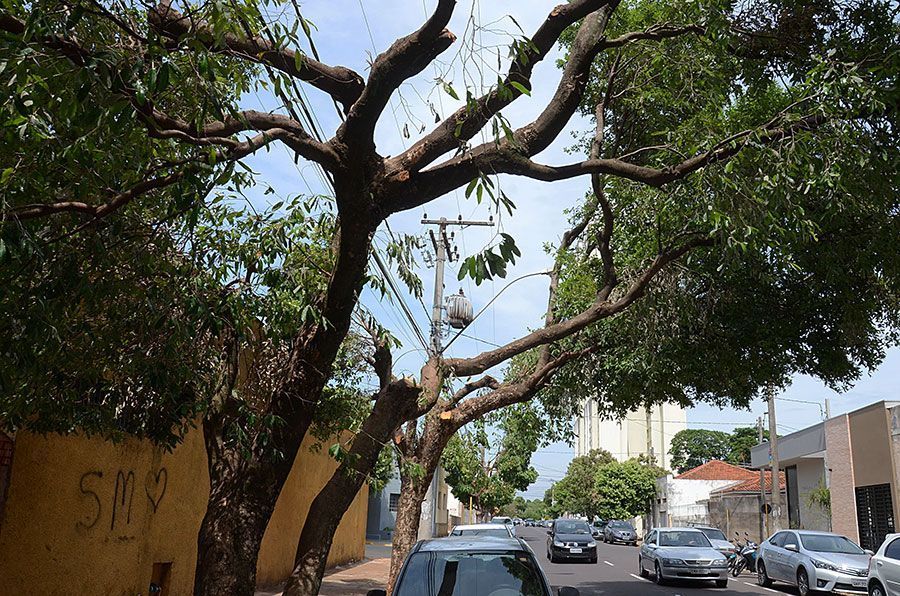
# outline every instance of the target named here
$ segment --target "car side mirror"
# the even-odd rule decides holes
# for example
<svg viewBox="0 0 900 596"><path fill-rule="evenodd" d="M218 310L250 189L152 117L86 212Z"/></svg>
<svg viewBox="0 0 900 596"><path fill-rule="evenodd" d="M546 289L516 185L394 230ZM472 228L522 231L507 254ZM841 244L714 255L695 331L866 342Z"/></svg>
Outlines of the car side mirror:
<svg viewBox="0 0 900 596"><path fill-rule="evenodd" d="M870 556L874 556L875 552L869 549L864 549L864 552Z"/></svg>
<svg viewBox="0 0 900 596"><path fill-rule="evenodd" d="M372 589L367 592L367 596L387 596L387 594L386 590L382 589Z"/></svg>
<svg viewBox="0 0 900 596"><path fill-rule="evenodd" d="M569 586L564 586L559 588L558 592L558 596L580 596L579 590L573 587Z"/></svg>
<svg viewBox="0 0 900 596"><path fill-rule="evenodd" d="M794 552L799 552L799 547L795 544L791 543L785 545L784 548L789 551Z"/></svg>
<svg viewBox="0 0 900 596"><path fill-rule="evenodd" d="M552 533L552 531L551 530L547 530L546 534L549 535L553 534Z"/></svg>

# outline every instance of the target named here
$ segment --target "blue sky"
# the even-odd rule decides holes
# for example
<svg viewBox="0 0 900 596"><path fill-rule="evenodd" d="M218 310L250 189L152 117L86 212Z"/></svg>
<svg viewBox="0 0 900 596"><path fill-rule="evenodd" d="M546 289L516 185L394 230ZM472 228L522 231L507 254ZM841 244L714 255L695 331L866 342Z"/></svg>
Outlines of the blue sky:
<svg viewBox="0 0 900 596"><path fill-rule="evenodd" d="M382 118L375 137L381 155L397 154L414 141L422 123L428 131L434 124L432 108L443 118L461 105L443 92L434 80L439 75L463 95L466 86L490 85L496 78L497 51L506 64L506 47L518 28L507 15L511 14L527 35L534 31L559 0L495 0L488 2L461 0L449 28L460 38L441 58L441 63L403 86ZM389 223L395 233L421 234L426 230L420 221L424 213L435 217L487 219L492 214L499 225L494 228L471 228L457 234L456 243L463 258L484 248L500 230L513 235L523 254L506 279L475 286L471 281L456 282L457 265L449 265L445 281L448 294L461 288L472 298L476 312L510 281L522 275L547 269L551 263L543 248L546 242L556 243L566 226L565 210L577 204L588 188L588 180L578 179L552 184L511 177L502 177L502 188L518 207L513 216L495 214L458 191L420 209L391 216ZM435 0L313 0L300 4L305 17L315 25L314 38L323 62L345 65L366 76L368 61L397 38L419 27ZM538 325L546 305L546 278L538 276L514 284L467 330L466 335L453 343L451 355L468 356L521 335ZM814 379L800 376L778 397L821 403L830 396L833 413L846 412L881 399L900 399L900 349L893 349L880 367L843 395L836 394ZM326 192L315 168L307 164L294 165L292 155L280 147L249 161L283 195ZM407 327L396 305L382 303L368 292L362 299L402 341L404 345L395 354L395 373L417 375L422 362L421 346ZM559 77L556 52L535 68L532 97L522 97L503 113L515 128L532 120L551 97ZM688 411L688 427L730 430L735 426L752 425L766 407L755 402L748 411L720 410L703 405ZM555 444L541 450L532 461L542 476L525 494L530 498L542 496L551 481L562 477L573 451L565 444ZM782 434L822 420L818 406L779 400L778 417ZM545 163L564 164L576 159L564 150L573 143L572 133L589 129L590 123L577 116L559 138L536 159ZM333 105L324 94L306 87L310 105L326 135L330 135L339 122ZM406 298L421 330L428 335L427 310L412 297ZM430 309L434 273L423 265L419 272L425 282L424 306ZM271 108L270 96L252 96L245 99L249 107ZM383 243L387 233L383 228L375 242ZM412 139L403 138L404 126L410 131ZM472 39L479 47L469 55ZM484 25L473 29L472 22Z"/></svg>

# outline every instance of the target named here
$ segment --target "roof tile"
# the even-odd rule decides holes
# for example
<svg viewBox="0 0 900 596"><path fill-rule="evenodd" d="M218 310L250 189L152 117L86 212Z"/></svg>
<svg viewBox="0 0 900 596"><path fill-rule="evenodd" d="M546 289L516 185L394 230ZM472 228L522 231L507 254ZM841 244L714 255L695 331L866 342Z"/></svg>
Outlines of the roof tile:
<svg viewBox="0 0 900 596"><path fill-rule="evenodd" d="M677 479L702 480L725 480L742 481L758 478L757 474L752 471L736 466L720 460L713 460L685 472L675 477Z"/></svg>

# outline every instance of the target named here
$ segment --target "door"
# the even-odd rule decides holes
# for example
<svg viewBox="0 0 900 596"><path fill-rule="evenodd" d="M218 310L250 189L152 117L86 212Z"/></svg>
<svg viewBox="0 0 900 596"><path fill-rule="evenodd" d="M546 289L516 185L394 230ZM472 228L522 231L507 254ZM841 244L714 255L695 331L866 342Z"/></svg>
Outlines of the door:
<svg viewBox="0 0 900 596"><path fill-rule="evenodd" d="M889 596L900 596L900 537L894 539L886 548L883 559L876 562L877 567L877 571L885 583L886 590Z"/></svg>
<svg viewBox="0 0 900 596"><path fill-rule="evenodd" d="M772 579L784 581L786 579L783 572L784 566L785 552L784 547L787 532L778 532L769 540L769 544L766 548L764 560L768 576Z"/></svg>
<svg viewBox="0 0 900 596"><path fill-rule="evenodd" d="M782 548L783 556L781 560L781 567L780 571L785 581L792 582L796 582L797 570L799 568L802 556L799 552L795 552L786 548ZM799 536L794 532L785 532L784 546L793 545L799 550L801 547Z"/></svg>
<svg viewBox="0 0 900 596"><path fill-rule="evenodd" d="M652 572L653 570L655 550L657 545L657 531L654 530L649 533L640 548L641 556L641 568Z"/></svg>
<svg viewBox="0 0 900 596"><path fill-rule="evenodd" d="M884 540L886 535L896 531L893 516L893 506L890 483L860 487L855 488L860 545L865 549L876 550Z"/></svg>

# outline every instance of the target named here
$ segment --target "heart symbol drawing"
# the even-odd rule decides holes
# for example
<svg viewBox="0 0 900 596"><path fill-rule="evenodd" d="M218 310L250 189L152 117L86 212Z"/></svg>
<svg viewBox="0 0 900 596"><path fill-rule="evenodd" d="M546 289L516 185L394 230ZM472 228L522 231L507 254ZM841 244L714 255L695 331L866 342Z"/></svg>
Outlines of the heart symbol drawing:
<svg viewBox="0 0 900 596"><path fill-rule="evenodd" d="M166 492L167 484L167 472L166 468L160 468L158 472L154 475L152 471L148 473L145 482L145 491L155 513Z"/></svg>

